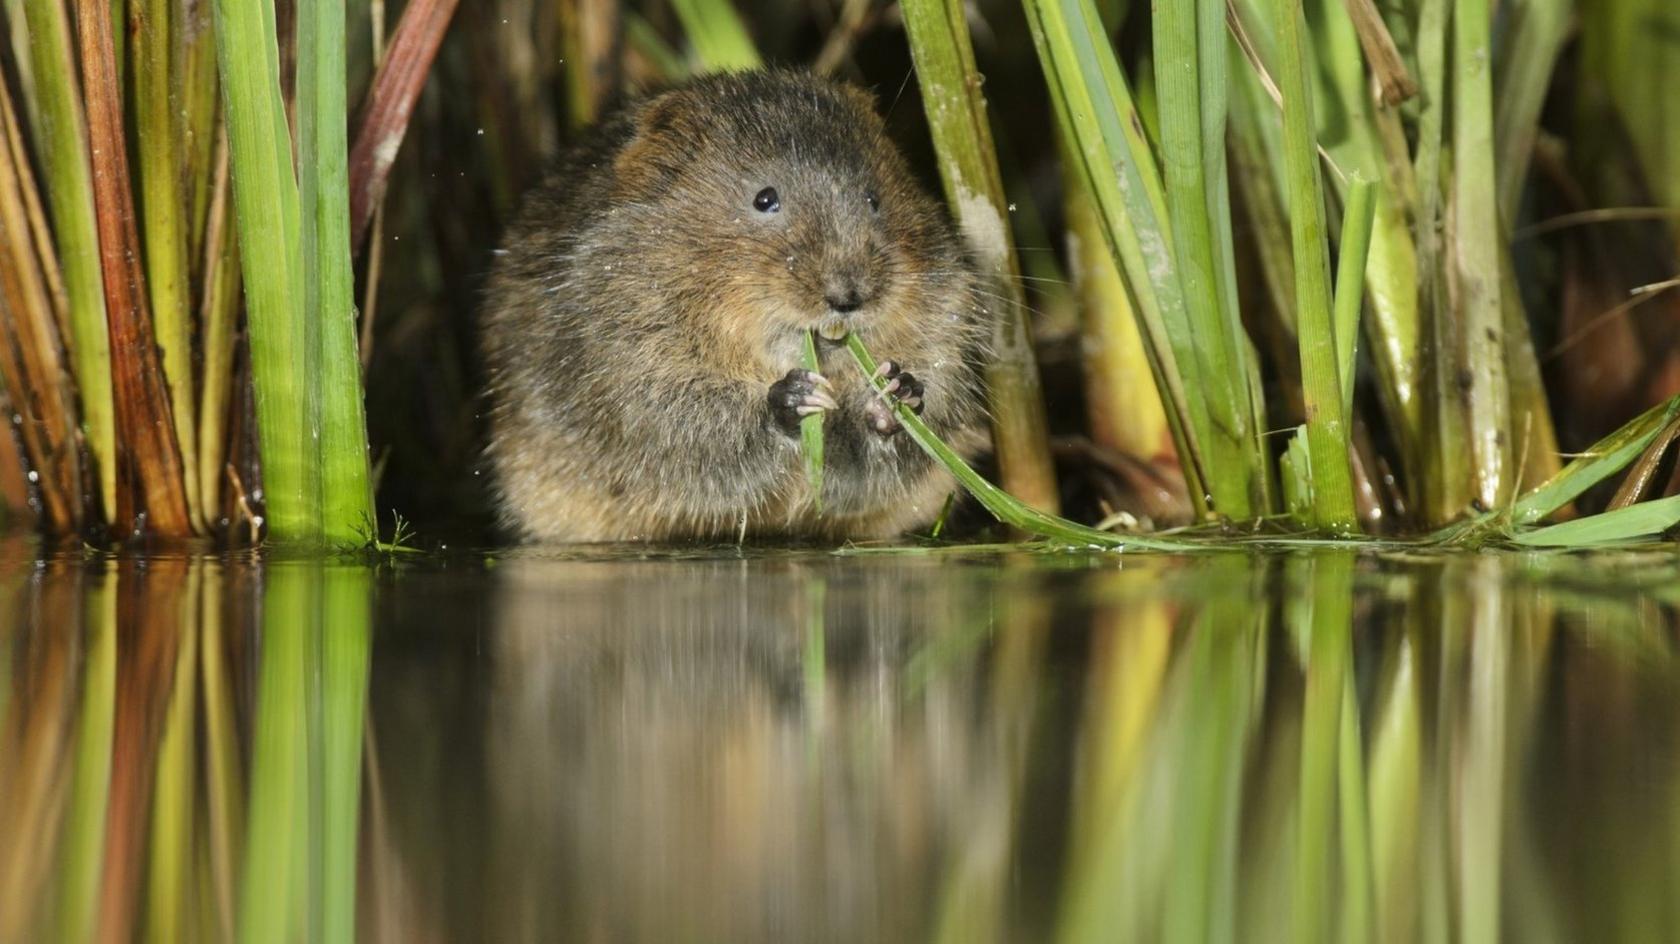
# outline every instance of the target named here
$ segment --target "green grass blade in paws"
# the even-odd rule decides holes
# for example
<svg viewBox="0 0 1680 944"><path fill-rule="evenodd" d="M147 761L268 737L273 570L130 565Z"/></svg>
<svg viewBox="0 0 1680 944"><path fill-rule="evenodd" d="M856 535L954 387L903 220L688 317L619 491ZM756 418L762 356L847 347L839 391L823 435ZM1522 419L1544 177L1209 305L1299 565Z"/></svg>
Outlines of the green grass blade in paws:
<svg viewBox="0 0 1680 944"><path fill-rule="evenodd" d="M802 449L807 477L814 506L820 514L822 507L822 492L824 472L824 416L820 412L803 417L800 421ZM820 371L815 332L807 331L804 336L803 349L804 368L816 373Z"/></svg>

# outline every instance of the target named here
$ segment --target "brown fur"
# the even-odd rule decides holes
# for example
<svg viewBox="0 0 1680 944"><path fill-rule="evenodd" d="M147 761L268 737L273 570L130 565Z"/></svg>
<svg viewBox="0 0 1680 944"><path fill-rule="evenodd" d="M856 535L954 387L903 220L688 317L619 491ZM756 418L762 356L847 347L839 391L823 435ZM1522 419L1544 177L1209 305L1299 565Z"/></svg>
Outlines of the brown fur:
<svg viewBox="0 0 1680 944"><path fill-rule="evenodd" d="M988 331L975 279L940 208L918 188L863 91L799 73L771 71L702 78L627 106L595 129L528 203L507 236L488 290L482 337L491 380L491 456L505 522L526 539L564 541L711 539L746 534L855 538L891 536L932 520L954 483L903 434L881 437L865 420L870 391L843 347L822 343L822 366L841 408L828 414L823 515L814 513L797 441L772 420L768 388L800 364L801 336L829 314L823 284L839 276L867 287L868 300L849 320L877 358L891 358L926 385L924 421L961 451L973 453L985 440L978 363ZM767 216L754 210L753 197L765 186L778 189L783 209Z"/></svg>

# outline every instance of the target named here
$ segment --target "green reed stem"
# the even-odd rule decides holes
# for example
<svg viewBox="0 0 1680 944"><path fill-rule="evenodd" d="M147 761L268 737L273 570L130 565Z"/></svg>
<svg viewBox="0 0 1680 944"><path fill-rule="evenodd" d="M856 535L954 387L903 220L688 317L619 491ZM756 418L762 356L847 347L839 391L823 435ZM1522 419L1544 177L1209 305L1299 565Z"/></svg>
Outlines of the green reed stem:
<svg viewBox="0 0 1680 944"><path fill-rule="evenodd" d="M1275 0L1279 74L1277 78L1283 93L1284 153L1295 266L1298 330L1312 492L1313 521L1318 527L1351 533L1357 528L1348 455L1349 433L1343 408L1342 384L1338 371L1338 346L1332 314L1323 189L1319 176L1312 101L1300 0Z"/></svg>
<svg viewBox="0 0 1680 944"><path fill-rule="evenodd" d="M313 361L318 367L319 439L314 443L320 469L321 535L329 542L342 545L370 541L376 537L355 310L350 234L345 42L346 13L343 0L302 0L298 6L298 132L303 318L315 323L306 329L316 348Z"/></svg>
<svg viewBox="0 0 1680 944"><path fill-rule="evenodd" d="M1333 310L1334 331L1337 344L1337 362L1341 383L1343 415L1349 417L1353 416L1353 399L1360 314L1363 306L1366 268L1375 213L1375 188L1366 181L1355 181L1350 186L1342 224Z"/></svg>
<svg viewBox="0 0 1680 944"><path fill-rule="evenodd" d="M1220 513L1239 520L1255 517L1266 510L1267 459L1260 449L1258 405L1250 399L1252 363L1237 304L1225 159L1227 88L1224 3L1217 0L1157 4L1153 18L1155 79L1159 98L1162 159L1173 249L1210 424L1201 444L1224 486L1216 507Z"/></svg>
<svg viewBox="0 0 1680 944"><path fill-rule="evenodd" d="M1503 319L1500 255L1503 250L1495 179L1491 65L1491 12L1488 0L1461 0L1453 29L1453 220L1451 245L1460 334L1453 340L1467 370L1468 388L1463 392L1471 465L1459 473L1470 473L1472 497L1484 510L1500 506L1514 489L1514 445Z"/></svg>
<svg viewBox="0 0 1680 944"><path fill-rule="evenodd" d="M321 469L317 460L320 413L318 374L319 345L303 309L298 193L287 121L281 99L277 33L272 9L268 4L215 0L217 47L225 103L241 259L243 266L252 375L261 448L268 533L282 540L314 541L321 537Z"/></svg>
<svg viewBox="0 0 1680 944"><path fill-rule="evenodd" d="M172 75L180 65L173 62L172 30L185 27L171 22L172 0L137 0L131 2L134 69L132 93L137 122L137 170L141 233L153 327L158 344L183 466L189 471L197 468L196 454L192 300L189 285L188 238L191 227L185 218L191 204L184 186L183 122ZM204 530L199 476L190 473L183 476L187 506L196 530Z"/></svg>
<svg viewBox="0 0 1680 944"><path fill-rule="evenodd" d="M1208 464L1200 444L1208 437L1208 408L1202 389L1183 293L1173 261L1165 195L1142 118L1110 45L1105 40L1100 18L1088 0L1022 0L1057 114L1058 123L1072 145L1067 152L1089 189L1109 250L1119 264L1145 339L1152 372L1165 409L1197 516L1238 501L1242 491L1231 478L1243 470Z"/></svg>
<svg viewBox="0 0 1680 944"><path fill-rule="evenodd" d="M1004 486L1032 506L1054 513L1060 502L1048 441L1048 426L1018 259L1007 214L1008 207L966 19L965 4L957 0L907 0L902 5L906 30L948 204L981 273L993 317L992 351L986 375L995 446Z"/></svg>
<svg viewBox="0 0 1680 944"><path fill-rule="evenodd" d="M96 462L100 493L107 516L116 513L117 466L109 343L86 124L78 96L79 83L66 12L60 0L25 0L24 8L31 60L36 78L36 106L41 118L40 154L53 220L56 246L70 306L70 335L65 339L80 396L81 418L88 450Z"/></svg>

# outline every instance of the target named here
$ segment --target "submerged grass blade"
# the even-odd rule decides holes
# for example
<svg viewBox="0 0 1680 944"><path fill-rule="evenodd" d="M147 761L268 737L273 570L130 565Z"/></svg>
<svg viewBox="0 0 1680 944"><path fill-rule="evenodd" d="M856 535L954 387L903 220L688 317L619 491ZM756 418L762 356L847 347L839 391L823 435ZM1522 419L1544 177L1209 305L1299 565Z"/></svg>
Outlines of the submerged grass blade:
<svg viewBox="0 0 1680 944"><path fill-rule="evenodd" d="M800 423L802 446L807 480L814 506L820 515L822 507L822 491L824 472L824 419L822 413L815 413L803 418ZM807 331L804 336L803 351L804 368L813 372L820 372L820 363L816 345L815 332Z"/></svg>
<svg viewBox="0 0 1680 944"><path fill-rule="evenodd" d="M949 470L961 485L1001 522L1019 530L1072 546L1120 549L1128 547L1164 550L1183 550L1191 545L1157 538L1148 538L1097 530L1039 511L987 481L935 435L907 406L895 402L894 409L906 433L931 457ZM849 334L846 341L849 351L872 387L879 393L885 387L885 380L877 374L877 363L855 334Z"/></svg>
<svg viewBox="0 0 1680 944"><path fill-rule="evenodd" d="M301 0L298 9L298 127L300 223L303 317L312 319L320 403L318 451L321 468L321 534L326 541L343 545L377 538L367 448L350 242L345 33L346 18L343 0Z"/></svg>
<svg viewBox="0 0 1680 944"><path fill-rule="evenodd" d="M1060 501L1048 443L1048 425L1017 254L1007 216L1007 204L963 4L957 0L907 0L902 4L906 30L949 207L980 270L984 290L994 302L992 346L986 377L996 453L1004 486L1034 507L1054 513Z"/></svg>
<svg viewBox="0 0 1680 944"><path fill-rule="evenodd" d="M79 85L69 23L61 0L25 0L24 10L34 74L38 77L35 99L43 133L37 143L53 219L57 253L68 297L70 329L65 339L76 381L87 448L96 465L104 514L113 516L116 506L117 470L109 343L85 118L78 97Z"/></svg>

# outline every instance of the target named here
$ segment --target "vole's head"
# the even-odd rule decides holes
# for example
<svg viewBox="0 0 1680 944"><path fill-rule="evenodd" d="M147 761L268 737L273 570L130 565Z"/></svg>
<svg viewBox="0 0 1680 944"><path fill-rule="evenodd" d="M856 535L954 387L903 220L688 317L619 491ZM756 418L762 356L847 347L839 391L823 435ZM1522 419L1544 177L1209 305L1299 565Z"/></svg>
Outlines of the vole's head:
<svg viewBox="0 0 1680 944"><path fill-rule="evenodd" d="M901 318L936 317L961 256L937 205L921 191L891 142L867 92L800 73L769 71L710 77L661 94L635 107L631 139L614 161L618 203L655 212L666 240L657 254L681 266L680 277L723 317L752 319L772 336L819 328L830 338Z"/></svg>

